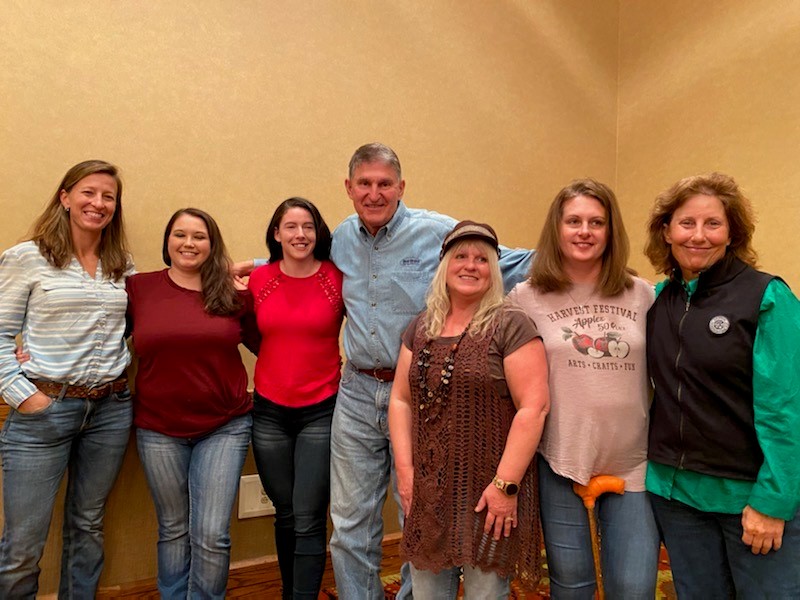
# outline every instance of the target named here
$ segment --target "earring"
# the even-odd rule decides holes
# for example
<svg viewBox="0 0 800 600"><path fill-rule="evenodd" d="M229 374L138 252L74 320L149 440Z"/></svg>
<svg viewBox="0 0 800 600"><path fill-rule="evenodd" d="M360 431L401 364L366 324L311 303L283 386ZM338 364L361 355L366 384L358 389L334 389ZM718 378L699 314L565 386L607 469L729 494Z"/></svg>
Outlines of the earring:
<svg viewBox="0 0 800 600"><path fill-rule="evenodd" d="M67 206L68 207L64 207L65 211L65 212L69 213L70 212L70 208Z"/></svg>

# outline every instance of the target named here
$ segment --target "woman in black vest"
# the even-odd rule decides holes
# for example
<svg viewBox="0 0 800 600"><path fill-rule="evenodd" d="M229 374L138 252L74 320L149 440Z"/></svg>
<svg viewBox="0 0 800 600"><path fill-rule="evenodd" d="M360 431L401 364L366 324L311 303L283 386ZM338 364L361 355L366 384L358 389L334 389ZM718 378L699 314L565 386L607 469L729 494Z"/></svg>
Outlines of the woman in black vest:
<svg viewBox="0 0 800 600"><path fill-rule="evenodd" d="M669 277L656 287L657 298L647 317L648 366L654 389L649 440L647 486L670 559L679 598L800 597L800 460L800 356L796 341L800 335L800 303L781 279L755 270L756 254L751 244L754 227L753 208L730 176L716 173L682 179L657 198L649 220L646 254L656 269Z"/></svg>

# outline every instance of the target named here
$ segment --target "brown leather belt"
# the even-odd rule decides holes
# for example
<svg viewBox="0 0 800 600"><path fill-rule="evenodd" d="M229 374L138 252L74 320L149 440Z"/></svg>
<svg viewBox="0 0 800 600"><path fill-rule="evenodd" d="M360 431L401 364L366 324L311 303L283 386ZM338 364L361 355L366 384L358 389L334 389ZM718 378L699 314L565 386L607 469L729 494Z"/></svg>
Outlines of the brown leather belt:
<svg viewBox="0 0 800 600"><path fill-rule="evenodd" d="M106 397L113 393L118 393L123 391L128 387L127 375L122 375L114 381L94 387L74 385L69 385L62 397L68 397L95 400ZM62 395L63 383L54 382L39 380L32 380L32 383L41 391L49 396L58 396Z"/></svg>
<svg viewBox="0 0 800 600"><path fill-rule="evenodd" d="M357 368L356 370L360 373L372 376L377 380L381 382L393 382L395 375L395 369L365 369Z"/></svg>

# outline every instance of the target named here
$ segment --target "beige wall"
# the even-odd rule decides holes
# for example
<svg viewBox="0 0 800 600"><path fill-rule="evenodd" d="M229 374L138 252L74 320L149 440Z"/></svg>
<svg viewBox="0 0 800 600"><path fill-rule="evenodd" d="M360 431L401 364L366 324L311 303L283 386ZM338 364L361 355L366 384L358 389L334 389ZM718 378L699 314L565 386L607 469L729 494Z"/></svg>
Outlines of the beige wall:
<svg viewBox="0 0 800 600"><path fill-rule="evenodd" d="M620 1L619 122L617 165L617 192L623 204L634 251L633 264L652 276L652 271L641 253L644 244L643 225L655 195L682 177L715 170L732 174L753 202L759 218L754 242L764 269L781 275L797 291L800 287L800 264L795 236L800 229L798 194L800 187L800 164L797 157L800 139L800 3L793 1L716 0L711 2L636 0Z"/></svg>
<svg viewBox="0 0 800 600"><path fill-rule="evenodd" d="M174 209L191 204L209 210L219 221L234 257L263 255L263 229L277 202L293 194L315 200L332 226L352 210L341 186L350 153L364 141L382 140L396 148L404 164L408 204L492 222L507 245L534 245L548 201L569 179L589 175L616 185L632 240L634 265L647 275L654 275L641 254L644 221L655 194L685 175L719 169L734 175L755 203L759 218L756 240L764 268L779 273L796 289L800 286L800 268L792 240L800 225L794 190L800 188L796 154L800 131L800 3L789 1L716 0L708 2L638 0L453 2L316 2L290 8L276 1L160 3L86 1L78 8L35 0L5 6L0 24L0 204L4 209L0 248L20 240L67 168L85 158L100 157L120 164L126 183L124 206L138 269L159 269L161 228ZM106 586L154 576L155 522L136 454L130 451L108 509ZM273 551L271 519L233 520L233 560L253 558ZM54 530L43 565L42 591L55 588L58 541Z"/></svg>
<svg viewBox="0 0 800 600"><path fill-rule="evenodd" d="M121 165L126 185L123 204L138 269L160 269L160 240L166 219L179 206L194 205L209 210L218 220L234 257L263 255L263 229L276 203L293 194L315 200L332 226L353 211L342 186L350 153L360 144L378 139L396 148L403 162L408 204L493 223L507 245L534 245L548 201L571 178L588 175L613 182L616 164L618 9L616 0L587 3L582 0L390 2L363 0L302 3L197 1L162 3L89 0L79 3L33 0L6 3L0 23L0 201L5 213L0 228L0 248L20 240L68 167L84 158L103 158ZM107 520L107 563L102 582L107 585L155 576L155 523L144 480L134 452L130 452L109 504ZM270 518L234 522L233 559L241 560L273 552ZM53 591L56 582L57 542L53 533L43 565L42 592Z"/></svg>

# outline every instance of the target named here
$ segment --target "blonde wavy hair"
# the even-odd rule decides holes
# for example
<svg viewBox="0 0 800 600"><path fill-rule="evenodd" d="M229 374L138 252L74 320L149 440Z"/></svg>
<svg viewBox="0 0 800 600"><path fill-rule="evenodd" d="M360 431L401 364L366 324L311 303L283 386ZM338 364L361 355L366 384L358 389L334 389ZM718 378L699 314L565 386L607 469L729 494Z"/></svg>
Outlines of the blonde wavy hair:
<svg viewBox="0 0 800 600"><path fill-rule="evenodd" d="M503 280L499 265L497 250L488 243L474 239L468 239L456 243L448 249L441 261L433 278L426 302L427 309L423 321L426 337L430 339L438 338L443 330L446 318L451 309L451 301L446 282L447 267L452 257L463 248L470 245L479 248L487 257L490 274L490 285L483 297L472 319L469 330L469 334L475 337L482 336L487 333L497 317L503 304L504 294Z"/></svg>

